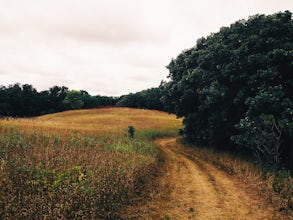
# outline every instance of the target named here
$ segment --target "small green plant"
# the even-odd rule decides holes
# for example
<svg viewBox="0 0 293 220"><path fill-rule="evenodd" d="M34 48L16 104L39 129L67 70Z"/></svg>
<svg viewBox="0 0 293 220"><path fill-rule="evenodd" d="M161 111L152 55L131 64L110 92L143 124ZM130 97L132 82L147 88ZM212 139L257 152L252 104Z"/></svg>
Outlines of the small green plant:
<svg viewBox="0 0 293 220"><path fill-rule="evenodd" d="M290 172L284 169L282 169L280 170L275 172L274 180L272 184L273 190L278 193L280 193L284 190L286 190L286 185L287 185L286 183L287 181L290 177Z"/></svg>
<svg viewBox="0 0 293 220"><path fill-rule="evenodd" d="M135 128L132 126L128 126L128 137L130 138L134 138L135 132Z"/></svg>

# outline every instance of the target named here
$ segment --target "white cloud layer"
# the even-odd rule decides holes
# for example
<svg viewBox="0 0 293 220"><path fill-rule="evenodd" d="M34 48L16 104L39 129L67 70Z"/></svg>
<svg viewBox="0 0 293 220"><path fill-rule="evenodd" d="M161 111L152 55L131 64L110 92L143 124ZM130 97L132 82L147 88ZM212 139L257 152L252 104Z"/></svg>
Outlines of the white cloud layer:
<svg viewBox="0 0 293 220"><path fill-rule="evenodd" d="M55 85L63 85L73 89L83 89L94 95L111 95L116 96L157 86L168 74L165 66L184 49L194 46L198 38L218 31L220 27L228 25L240 19L247 19L249 15L260 14L270 14L286 10L293 11L293 0L218 0L207 0L203 1L193 0L69 0L0 0L0 85L6 85L18 82L31 84L39 90L47 89Z"/></svg>

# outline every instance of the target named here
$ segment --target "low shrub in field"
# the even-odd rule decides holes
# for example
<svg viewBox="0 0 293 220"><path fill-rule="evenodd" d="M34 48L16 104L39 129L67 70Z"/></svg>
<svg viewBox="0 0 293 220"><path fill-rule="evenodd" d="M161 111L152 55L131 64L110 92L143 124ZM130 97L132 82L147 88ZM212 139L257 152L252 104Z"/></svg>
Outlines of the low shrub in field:
<svg viewBox="0 0 293 220"><path fill-rule="evenodd" d="M35 130L27 132L12 126L0 126L0 219L39 219L48 218L52 219L63 218L104 218L113 217L116 210L124 204L129 203L128 199L138 190L139 186L153 171L156 164L156 151L150 142L144 139L131 139L114 136L98 136L82 134L76 131L61 133L53 135Z"/></svg>

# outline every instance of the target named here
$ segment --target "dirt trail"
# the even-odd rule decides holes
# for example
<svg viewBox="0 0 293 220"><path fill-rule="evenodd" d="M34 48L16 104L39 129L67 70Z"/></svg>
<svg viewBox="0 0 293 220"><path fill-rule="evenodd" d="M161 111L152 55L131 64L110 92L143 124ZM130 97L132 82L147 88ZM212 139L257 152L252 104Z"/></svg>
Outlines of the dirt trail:
<svg viewBox="0 0 293 220"><path fill-rule="evenodd" d="M145 219L222 219L289 219L281 216L276 208L265 201L246 187L242 182L238 181L212 165L201 159L185 148L178 145L175 138L158 139L156 143L162 152L164 162L162 167L163 171L161 175L157 180L157 187L152 190L151 194L152 200L144 201L141 209L132 218Z"/></svg>

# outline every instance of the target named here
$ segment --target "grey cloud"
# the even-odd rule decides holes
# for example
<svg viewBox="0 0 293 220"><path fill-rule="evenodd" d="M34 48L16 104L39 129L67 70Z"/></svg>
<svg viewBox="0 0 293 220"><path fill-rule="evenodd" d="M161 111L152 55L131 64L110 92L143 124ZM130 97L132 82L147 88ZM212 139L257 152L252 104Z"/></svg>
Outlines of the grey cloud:
<svg viewBox="0 0 293 220"><path fill-rule="evenodd" d="M293 1L261 0L233 0L214 1L188 0L181 1L177 0L85 0L0 0L0 83L5 85L17 82L33 84L37 89L46 89L54 85L63 85L73 89L85 89L93 95L99 94L106 95L120 95L156 86L169 74L165 66L184 49L194 46L198 38L218 31L221 26L225 26L235 21L257 13L270 13L293 8Z"/></svg>
<svg viewBox="0 0 293 220"><path fill-rule="evenodd" d="M26 1L25 5L22 1L11 1L15 2L7 7L14 11L12 15L4 8L0 9L0 32L8 34L16 34L27 32L40 34L44 37L58 37L58 36L85 41L89 40L104 43L122 43L146 41L156 42L165 40L162 28L159 29L153 26L145 25L142 16L133 8L122 6L125 4L118 4L114 1L109 1L110 3L102 4L101 1L89 1L88 4L82 4L77 1L51 1L51 4L41 1L37 3L36 1ZM32 8L30 2L36 4ZM16 2L21 4L17 7Z"/></svg>

